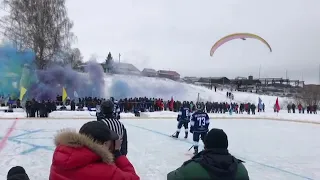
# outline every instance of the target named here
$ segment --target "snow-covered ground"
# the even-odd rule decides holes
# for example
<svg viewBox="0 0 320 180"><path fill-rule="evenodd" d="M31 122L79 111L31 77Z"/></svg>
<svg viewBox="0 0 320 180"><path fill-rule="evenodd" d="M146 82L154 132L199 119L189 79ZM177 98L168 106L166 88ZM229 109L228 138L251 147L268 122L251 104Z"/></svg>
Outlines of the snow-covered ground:
<svg viewBox="0 0 320 180"><path fill-rule="evenodd" d="M319 115L310 115L288 114L284 112L277 114L267 113L254 116L250 115L224 115L210 114L211 120L211 128L215 127L224 129L229 137L229 150L237 157L245 161L251 178L260 180L269 179L285 180L320 179L320 164L318 160L320 153L320 128L319 124L293 122L268 121L278 119L319 122ZM28 172L32 180L39 180L48 179L48 176L54 148L52 140L57 130L65 128L72 128L79 129L85 122L96 119L87 112L68 112L58 111L51 114L49 119L24 119L22 113L6 113L0 114L1 119L0 134L0 179L5 179L6 174L10 167L18 165L24 166ZM122 114L122 121L128 130L129 150L128 156L134 165L142 180L166 180L166 174L179 166L190 157L185 155L192 144L192 136L185 140L176 140L169 137L176 129L176 122L173 118L177 114L170 112L157 112L153 113L143 113L141 118L135 119L132 114Z"/></svg>
<svg viewBox="0 0 320 180"><path fill-rule="evenodd" d="M284 111L273 113L272 109L277 97L269 96L261 96L250 93L234 92L235 102L248 102L257 104L259 96L266 105L266 112L254 115L240 114L209 114L211 121L211 128L215 127L224 129L229 136L230 152L239 158L245 161L251 178L262 180L266 179L279 180L320 179L320 164L318 160L320 153L320 115L306 114L289 114ZM12 166L21 165L25 167L32 180L41 180L48 179L48 176L54 148L53 143L53 138L57 131L64 128L72 128L79 129L86 121L95 120L95 112L83 111L57 111L50 113L49 118L42 118L27 119L23 109L14 109L14 113L4 113L5 106L0 108L0 179L5 179L7 172ZM185 140L176 140L169 137L176 130L176 119L177 113L164 111L165 112L141 113L141 117L136 117L131 113L121 113L121 120L127 128L129 142L129 152L128 156L134 165L142 180L166 180L166 174L180 166L185 161L191 157L185 155L192 144L192 136ZM197 101L198 92L201 100L224 102L231 102L226 97L227 90L219 90L215 92L204 87L196 86L164 79L129 76L115 75L105 77L105 88L106 96L149 97L157 97L167 99ZM280 106L285 106L290 100L283 98L279 98Z"/></svg>
<svg viewBox="0 0 320 180"><path fill-rule="evenodd" d="M110 76L105 76L105 91L107 96L112 96L119 97L117 96L136 97L153 97L162 98L166 100L170 100L172 96L175 100L182 100L197 101L198 93L201 100L207 101L226 102L231 102L226 96L227 90L222 90L217 89L217 92L204 87L174 81L167 79L156 78L135 76L121 75L114 75ZM277 97L273 96L260 95L252 93L240 92L233 92L235 102L248 102L258 104L258 98L260 97L265 104L267 109L272 109L275 103ZM279 98L280 106L286 106L288 102L291 102L291 100L286 98Z"/></svg>

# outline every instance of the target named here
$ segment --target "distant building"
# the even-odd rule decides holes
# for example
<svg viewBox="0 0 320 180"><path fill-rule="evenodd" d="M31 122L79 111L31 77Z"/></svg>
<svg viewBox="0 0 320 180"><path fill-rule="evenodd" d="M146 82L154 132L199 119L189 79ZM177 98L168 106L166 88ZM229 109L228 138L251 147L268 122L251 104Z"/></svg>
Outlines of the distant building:
<svg viewBox="0 0 320 180"><path fill-rule="evenodd" d="M304 85L304 81L297 80L293 80L280 78L261 78L258 80L260 80L263 86L270 86L287 87L285 88L292 87L303 87Z"/></svg>
<svg viewBox="0 0 320 180"><path fill-rule="evenodd" d="M236 88L238 91L249 92L257 91L258 87L259 86L261 85L261 81L257 79L253 79L253 76L249 76L248 78L239 77L233 80L231 80L231 83L237 86L236 87Z"/></svg>
<svg viewBox="0 0 320 180"><path fill-rule="evenodd" d="M161 70L158 71L158 76L160 77L169 79L177 81L178 80L180 80L180 74L175 71Z"/></svg>
<svg viewBox="0 0 320 180"><path fill-rule="evenodd" d="M239 76L235 78L235 80L248 79L247 77L243 77Z"/></svg>
<svg viewBox="0 0 320 180"><path fill-rule="evenodd" d="M85 72L86 66L87 68L87 63L83 63L74 68L76 70L83 72ZM105 63L99 63L103 69L104 72L106 72L106 67Z"/></svg>
<svg viewBox="0 0 320 180"><path fill-rule="evenodd" d="M223 85L230 84L231 81L226 77L202 77L198 79L199 80L194 83L197 85L199 85L204 86L210 89L213 89L213 87L219 85Z"/></svg>
<svg viewBox="0 0 320 180"><path fill-rule="evenodd" d="M144 68L142 72L141 72L143 76L150 77L157 77L158 76L158 72L156 70L148 68Z"/></svg>
<svg viewBox="0 0 320 180"><path fill-rule="evenodd" d="M140 70L133 65L134 64L124 63L113 63L112 72L112 73L117 74L124 74L137 75L141 75L141 74Z"/></svg>
<svg viewBox="0 0 320 180"><path fill-rule="evenodd" d="M201 78L198 77L186 77L182 78L182 81L188 83L194 84L196 82Z"/></svg>
<svg viewBox="0 0 320 180"><path fill-rule="evenodd" d="M201 78L197 81L201 83L217 84L223 85L225 84L229 84L230 82L230 80L226 77L205 77Z"/></svg>

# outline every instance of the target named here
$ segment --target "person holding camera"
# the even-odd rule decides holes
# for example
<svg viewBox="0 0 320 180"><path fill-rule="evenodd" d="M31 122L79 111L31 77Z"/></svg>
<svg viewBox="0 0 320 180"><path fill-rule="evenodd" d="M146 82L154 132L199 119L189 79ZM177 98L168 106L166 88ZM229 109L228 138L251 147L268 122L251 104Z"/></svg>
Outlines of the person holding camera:
<svg viewBox="0 0 320 180"><path fill-rule="evenodd" d="M118 134L111 130L104 122L98 121L92 121L83 125L78 132L67 130L62 130L55 138L55 143L56 147L53 156L49 179L52 180L63 180L67 179L78 180L87 180L91 179L98 180L116 180L120 179L125 180L140 180L139 176L137 175L133 166L124 154L123 156L120 151L122 142L119 138Z"/></svg>
<svg viewBox="0 0 320 180"><path fill-rule="evenodd" d="M128 151L127 150L127 143L128 145L127 138L127 132L125 127L120 121L120 120L115 117L114 108L115 106L112 100L107 100L103 102L102 102L100 106L99 112L97 112L97 121L100 121L105 123L112 131L116 132L122 141L121 147L120 150L123 155L127 155Z"/></svg>

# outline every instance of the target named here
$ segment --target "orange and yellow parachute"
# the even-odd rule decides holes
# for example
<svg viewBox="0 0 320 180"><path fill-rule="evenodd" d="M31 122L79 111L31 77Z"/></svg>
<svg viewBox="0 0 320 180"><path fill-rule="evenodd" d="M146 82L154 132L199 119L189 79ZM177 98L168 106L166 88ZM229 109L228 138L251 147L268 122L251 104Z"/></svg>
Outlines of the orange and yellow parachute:
<svg viewBox="0 0 320 180"><path fill-rule="evenodd" d="M234 33L236 34L231 34L222 38L215 43L212 47L210 51L210 56L214 56L213 55L218 48L222 45L227 42L235 39L239 39L246 40L247 38L251 38L259 40L262 42L269 48L270 52L272 52L272 48L271 47L266 40L265 40L261 37L257 35L249 33Z"/></svg>

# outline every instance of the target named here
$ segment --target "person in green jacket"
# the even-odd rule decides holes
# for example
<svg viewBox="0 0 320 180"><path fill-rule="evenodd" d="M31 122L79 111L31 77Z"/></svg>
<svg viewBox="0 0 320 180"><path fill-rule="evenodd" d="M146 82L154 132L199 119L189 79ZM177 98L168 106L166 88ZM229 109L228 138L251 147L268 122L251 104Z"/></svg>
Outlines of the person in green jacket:
<svg viewBox="0 0 320 180"><path fill-rule="evenodd" d="M228 139L226 133L221 129L216 129L214 128L209 131L205 138L204 143L204 150L197 154L191 159L183 163L183 165L177 169L167 174L167 180L249 180L249 176L247 170L244 165L242 161L238 159L231 155L228 151Z"/></svg>

